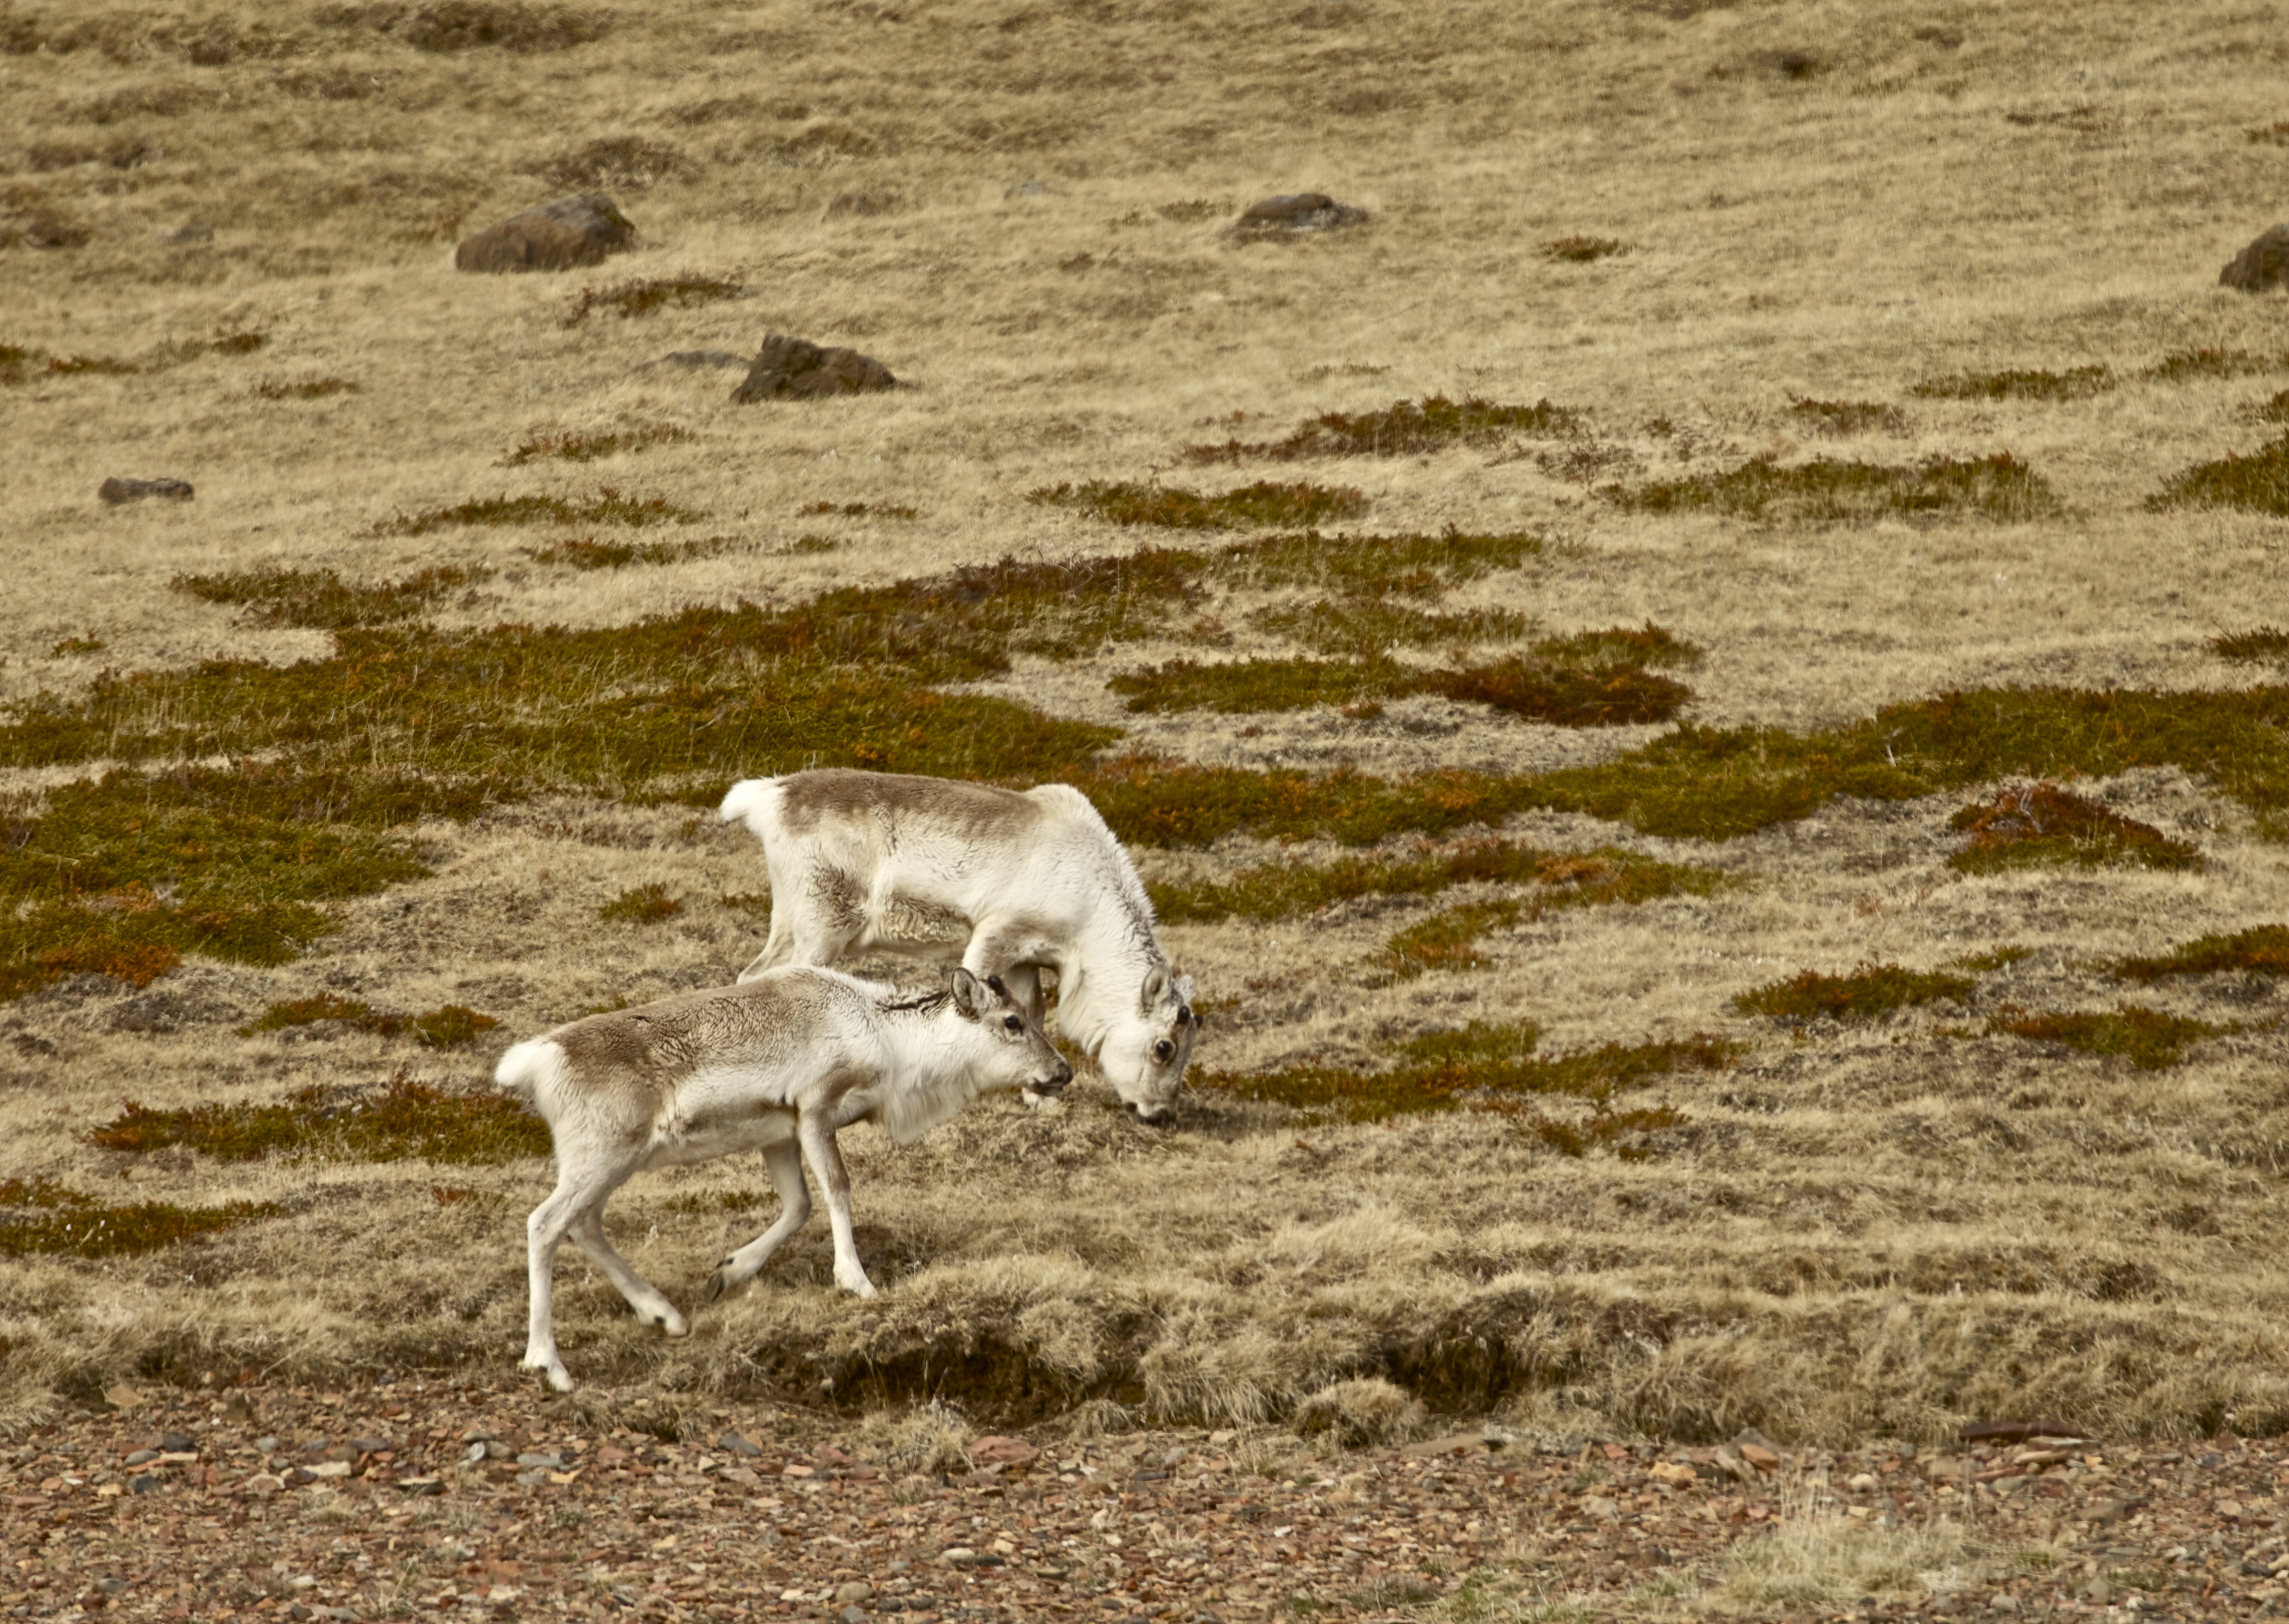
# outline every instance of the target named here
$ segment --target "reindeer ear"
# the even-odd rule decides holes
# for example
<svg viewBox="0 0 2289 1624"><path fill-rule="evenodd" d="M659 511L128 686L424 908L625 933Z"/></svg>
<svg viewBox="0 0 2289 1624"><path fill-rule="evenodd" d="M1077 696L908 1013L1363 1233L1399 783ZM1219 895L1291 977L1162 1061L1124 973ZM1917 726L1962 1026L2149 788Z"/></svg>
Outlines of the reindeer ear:
<svg viewBox="0 0 2289 1624"><path fill-rule="evenodd" d="M1168 995L1171 984L1169 974L1165 966L1156 965L1147 972L1143 985L1140 1005L1143 1013L1150 1015Z"/></svg>
<svg viewBox="0 0 2289 1624"><path fill-rule="evenodd" d="M956 1007L967 1019L978 1020L982 1017L991 1000L985 988L964 968L958 966L953 972L952 993Z"/></svg>

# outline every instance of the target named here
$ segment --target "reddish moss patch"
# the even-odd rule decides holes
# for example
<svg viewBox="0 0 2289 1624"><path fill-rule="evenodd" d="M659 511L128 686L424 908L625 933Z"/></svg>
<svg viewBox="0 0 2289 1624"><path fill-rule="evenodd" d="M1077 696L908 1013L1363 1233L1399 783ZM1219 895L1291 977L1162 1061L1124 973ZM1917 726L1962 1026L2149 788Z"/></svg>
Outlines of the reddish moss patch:
<svg viewBox="0 0 2289 1624"><path fill-rule="evenodd" d="M1894 964L1864 964L1848 976L1832 976L1811 971L1735 996L1730 1004L1738 1013L1766 1016L1787 1025L1800 1025L1822 1017L1849 1023L1870 1021L1902 1008L1940 1001L1966 999L1976 985L1973 978L1940 972L1912 972Z"/></svg>
<svg viewBox="0 0 2289 1624"><path fill-rule="evenodd" d="M2001 790L1994 798L1962 808L1950 818L1950 827L1968 834L1968 844L1949 859L1950 866L1966 872L1986 873L2046 865L2137 866L2169 869L2197 868L2203 861L2196 847L2168 837L2150 825L2117 814L2102 804L2046 780Z"/></svg>
<svg viewBox="0 0 2289 1624"><path fill-rule="evenodd" d="M411 1158L457 1164L496 1164L551 1153L548 1127L514 1097L498 1092L452 1094L400 1074L380 1091L299 1090L275 1105L207 1103L173 1110L154 1110L127 1100L115 1121L83 1134L84 1141L100 1148L140 1155L179 1145L225 1161L254 1160L274 1154L321 1153L348 1160L384 1162Z"/></svg>
<svg viewBox="0 0 2289 1624"><path fill-rule="evenodd" d="M544 458L586 462L661 444L693 438L689 431L674 425L662 424L641 429L585 435L568 433L536 436L524 442L502 459L502 466L518 466Z"/></svg>
<svg viewBox="0 0 2289 1624"><path fill-rule="evenodd" d="M2239 1029L2231 1026L2216 1026L2133 1004L2108 1012L2027 1012L2011 1007L1989 1021L1988 1031L2061 1044L2081 1052L2126 1058L2140 1069L2162 1069L2179 1064L2192 1044Z"/></svg>
<svg viewBox="0 0 2289 1624"><path fill-rule="evenodd" d="M664 498L634 498L607 485L586 502L544 495L478 500L412 515L400 515L375 527L375 534L420 535L455 525L481 526L610 524L635 527L666 523L695 524L705 515L673 505Z"/></svg>
<svg viewBox="0 0 2289 1624"><path fill-rule="evenodd" d="M2051 401L2082 398L2112 389L2117 384L2110 369L2102 364L2089 364L2060 372L2035 369L2013 369L1961 374L1923 380L1911 387L1910 393L1925 398L2046 400Z"/></svg>
<svg viewBox="0 0 2289 1624"><path fill-rule="evenodd" d="M1602 258L1618 256L1629 252L1628 245L1617 239L1575 235L1548 241L1543 246L1543 258L1557 262L1588 263Z"/></svg>
<svg viewBox="0 0 2289 1624"><path fill-rule="evenodd" d="M403 1032L411 1023L408 1017L375 1012L368 1003L322 994L311 998L272 1004L257 1020L235 1029L242 1037L327 1022L340 1022L355 1028L389 1036Z"/></svg>
<svg viewBox="0 0 2289 1624"><path fill-rule="evenodd" d="M796 510L800 516L825 516L853 517L876 517L897 520L913 520L920 517L920 509L911 506L887 503L849 502L838 504L829 500L821 500L804 504Z"/></svg>
<svg viewBox="0 0 2289 1624"><path fill-rule="evenodd" d="M2209 935L2179 946L2159 957L2128 957L2117 962L2110 972L2118 978L2149 983L2173 977L2229 972L2278 977L2289 974L2289 925L2266 924L2229 934Z"/></svg>
<svg viewBox="0 0 2289 1624"><path fill-rule="evenodd" d="M304 570L272 567L245 572L210 575L177 575L171 586L211 603L248 606L248 623L262 626L297 626L334 630L388 624L416 618L451 594L466 591L490 578L492 572L484 566L444 565L427 569L397 581L359 586L343 582L332 569Z"/></svg>
<svg viewBox="0 0 2289 1624"><path fill-rule="evenodd" d="M10 1179L0 1181L0 1256L70 1255L89 1258L134 1255L214 1235L245 1222L283 1215L284 1208L275 1202L235 1201L219 1207L189 1208L165 1203L109 1204L50 1179Z"/></svg>
<svg viewBox="0 0 2289 1624"><path fill-rule="evenodd" d="M2244 633L2220 634L2209 639L2206 646L2219 657L2237 662L2279 665L2289 664L2289 632L2268 624Z"/></svg>
<svg viewBox="0 0 2289 1624"><path fill-rule="evenodd" d="M738 298L745 292L744 284L726 279L699 276L627 280L610 286L584 288L575 299L560 324L568 329L579 325L594 312L606 312L625 320L668 308L681 308ZM658 148L651 154L635 154L641 166L649 167L665 163L669 172L690 169L689 163L669 148ZM576 175L559 182L570 185L596 184L594 180L583 181ZM590 156L595 159L600 143L591 143ZM600 156L609 163L615 155L605 151Z"/></svg>
<svg viewBox="0 0 2289 1624"><path fill-rule="evenodd" d="M592 537L552 543L540 547L518 549L538 564L563 565L585 571L625 567L631 564L671 564L718 555L737 544L736 537L716 536L689 541L606 541Z"/></svg>
<svg viewBox="0 0 2289 1624"><path fill-rule="evenodd" d="M2147 499L2146 506L2152 510L2228 508L2275 515L2289 515L2289 436L2285 436L2245 456L2229 453L2219 460L2192 466L2169 480L2161 490Z"/></svg>
<svg viewBox="0 0 2289 1624"><path fill-rule="evenodd" d="M1814 523L1868 522L1882 518L1973 518L2016 524L2060 511L2060 502L2046 480L2006 452L1981 459L1931 458L1913 468L1826 459L1786 467L1769 458L1757 458L1731 470L1652 484L1632 490L1608 486L1599 493L1631 510L1661 514L1701 510L1752 519Z"/></svg>
<svg viewBox="0 0 2289 1624"><path fill-rule="evenodd" d="M1903 434L1909 428L1907 415L1898 407L1889 403L1815 399L1793 397L1789 409L1791 415L1818 434L1838 437L1873 432Z"/></svg>
<svg viewBox="0 0 2289 1624"><path fill-rule="evenodd" d="M1384 948L1389 970L1400 979L1412 979L1432 971L1452 972L1483 968L1489 961L1479 944L1488 936L1515 925L1526 916L1527 905L1519 899L1503 898L1447 908L1393 935Z"/></svg>

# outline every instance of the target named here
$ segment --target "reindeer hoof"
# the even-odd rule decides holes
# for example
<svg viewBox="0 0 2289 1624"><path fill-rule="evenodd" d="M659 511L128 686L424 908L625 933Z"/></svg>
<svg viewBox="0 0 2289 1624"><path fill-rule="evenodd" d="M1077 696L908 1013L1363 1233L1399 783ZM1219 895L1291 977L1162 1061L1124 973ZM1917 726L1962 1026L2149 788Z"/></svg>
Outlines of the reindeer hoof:
<svg viewBox="0 0 2289 1624"><path fill-rule="evenodd" d="M730 1282L726 1271L729 1260L725 1266L720 1266L709 1277L704 1289L704 1300L710 1303L716 1302L730 1288Z"/></svg>

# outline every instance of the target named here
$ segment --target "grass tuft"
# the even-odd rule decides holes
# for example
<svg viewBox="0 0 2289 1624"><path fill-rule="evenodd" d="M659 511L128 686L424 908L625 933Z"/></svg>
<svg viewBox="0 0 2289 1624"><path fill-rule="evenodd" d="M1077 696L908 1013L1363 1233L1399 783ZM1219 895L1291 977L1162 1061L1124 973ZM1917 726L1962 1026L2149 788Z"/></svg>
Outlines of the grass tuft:
<svg viewBox="0 0 2289 1624"><path fill-rule="evenodd" d="M1185 490L1130 482L1090 481L1078 486L1065 483L1028 492L1028 501L1072 508L1104 521L1122 525L1147 524L1189 529L1311 526L1328 521L1354 518L1365 511L1368 499L1357 489L1340 490L1304 483L1260 482L1218 494L1205 495Z"/></svg>
<svg viewBox="0 0 2289 1624"><path fill-rule="evenodd" d="M402 514L374 527L376 535L421 535L452 525L589 524L611 524L636 527L666 523L691 524L706 516L672 504L664 498L639 498L626 495L607 485L586 502L543 495L474 500L410 516Z"/></svg>
<svg viewBox="0 0 2289 1624"><path fill-rule="evenodd" d="M2260 421L2273 423L2289 423L2289 389L2277 392L2266 402L2256 408L2255 415Z"/></svg>
<svg viewBox="0 0 2289 1624"><path fill-rule="evenodd" d="M627 890L599 908L599 917L607 921L636 924L659 923L684 913L685 903L669 894L669 887L664 883L655 883Z"/></svg>
<svg viewBox="0 0 2289 1624"><path fill-rule="evenodd" d="M738 298L746 292L744 284L725 279L695 276L627 280L609 286L584 288L575 299L559 324L567 330L582 324L592 313L607 313L626 320L670 308L682 308Z"/></svg>
<svg viewBox="0 0 2289 1624"><path fill-rule="evenodd" d="M2225 379L2260 374L2280 369L2282 360L2249 352L2213 347L2171 353L2137 374L2142 380L2169 383Z"/></svg>
<svg viewBox="0 0 2289 1624"><path fill-rule="evenodd" d="M1321 653L1378 654L1393 646L1446 647L1481 643L1520 641L1531 630L1532 620L1517 611L1492 608L1440 613L1373 597L1319 598L1290 606L1259 611L1249 617L1249 624L1262 631L1288 637Z"/></svg>
<svg viewBox="0 0 2289 1624"><path fill-rule="evenodd" d="M2110 368L2102 364L2089 364L2061 372L2030 369L2008 369L1987 372L1971 372L1925 380L1911 386L1910 393L1923 398L1959 399L2064 400L2084 398L2115 388L2116 380Z"/></svg>
<svg viewBox="0 0 2289 1624"><path fill-rule="evenodd" d="M920 517L920 510L911 506L883 503L851 502L839 504L820 499L805 504L797 509L798 516L829 516L857 517L878 517L899 520L913 520Z"/></svg>
<svg viewBox="0 0 2289 1624"><path fill-rule="evenodd" d="M385 1036L398 1036L411 1024L408 1017L375 1012L368 1003L322 994L310 998L272 1004L254 1022L235 1028L243 1037L323 1023L339 1022L356 1029Z"/></svg>
<svg viewBox="0 0 2289 1624"><path fill-rule="evenodd" d="M2201 852L2189 844L2167 837L2151 825L2121 816L2102 804L2046 780L1999 791L1993 798L1964 807L1951 817L1950 827L1968 834L1968 845L1948 859L1950 867L1967 872L1990 873L2048 865L2134 866L2167 869L2189 869L2202 867Z"/></svg>
<svg viewBox="0 0 2289 1624"><path fill-rule="evenodd" d="M2192 1044L2237 1029L2171 1015L2135 1004L2108 1012L2029 1012L2009 1007L1989 1020L1988 1031L2060 1044L2080 1052L2126 1058L2140 1069L2157 1070L2178 1065Z"/></svg>
<svg viewBox="0 0 2289 1624"><path fill-rule="evenodd" d="M1529 1021L1491 1026L1473 1021L1468 1028L1424 1034L1401 1045L1395 1065L1381 1073L1311 1064L1251 1075L1195 1073L1199 1085L1307 1110L1325 1110L1349 1122L1381 1121L1398 1116L1442 1112L1467 1104L1501 1105L1530 1095L1565 1094L1604 1102L1618 1091L1675 1071L1722 1069L1736 1057L1736 1046L1710 1036L1632 1046L1611 1044L1572 1055L1544 1057L1535 1053L1541 1031Z"/></svg>
<svg viewBox="0 0 2289 1624"><path fill-rule="evenodd" d="M450 594L465 591L490 578L491 571L484 566L444 565L424 570L401 580L363 587L344 583L331 569L302 570L269 566L255 571L218 575L178 575L170 585L210 603L248 606L250 624L270 627L291 626L334 630L385 625L413 619Z"/></svg>
<svg viewBox="0 0 2289 1624"><path fill-rule="evenodd" d="M152 1202L124 1205L109 1204L48 1178L0 1180L0 1256L56 1254L91 1258L135 1255L211 1236L251 1220L282 1216L286 1209L275 1202L234 1201L219 1207L186 1208L173 1204Z"/></svg>
<svg viewBox="0 0 2289 1624"><path fill-rule="evenodd" d="M1630 252L1629 246L1618 239L1575 235L1549 241L1543 245L1543 257L1550 261L1585 263L1603 258L1623 255Z"/></svg>
<svg viewBox="0 0 2289 1624"><path fill-rule="evenodd" d="M2229 508L2289 516L2289 436L2285 436L2245 456L2229 453L2219 460L2195 465L2175 476L2145 502L2149 510Z"/></svg>
<svg viewBox="0 0 2289 1624"><path fill-rule="evenodd" d="M1863 964L1851 974L1837 977L1811 971L1737 996L1729 1004L1739 1013L1767 1017L1791 1027L1824 1018L1852 1023L1870 1021L1903 1008L1945 1000L1964 1000L1976 987L1973 978L1940 972L1912 972L1897 965Z"/></svg>
<svg viewBox="0 0 2289 1624"><path fill-rule="evenodd" d="M495 48L522 54L562 51L602 38L610 29L610 13L508 0L429 0L428 4L411 5L383 0L379 4L331 4L318 8L313 20L322 26L366 29L389 36L422 52L451 53L483 48Z"/></svg>
<svg viewBox="0 0 2289 1624"><path fill-rule="evenodd" d="M1913 468L1826 459L1788 468L1763 456L1727 471L1651 484L1634 490L1609 486L1600 492L1631 511L1656 513L1703 510L1759 520L1859 524L1886 517L1918 518L1966 517L2014 524L2058 512L2062 507L2049 484L2008 452L1969 460L1931 457Z"/></svg>
<svg viewBox="0 0 2289 1624"><path fill-rule="evenodd" d="M1479 444L1511 433L1548 436L1571 433L1579 423L1580 413L1543 400L1529 406L1506 405L1471 396L1458 402L1434 395L1417 401L1405 399L1380 411L1360 413L1328 412L1318 416L1279 441L1248 443L1232 437L1221 445L1195 444L1184 447L1184 459L1196 464L1234 463L1249 460L1295 460L1354 456L1392 456L1430 452L1461 444Z"/></svg>
<svg viewBox="0 0 2289 1624"><path fill-rule="evenodd" d="M567 433L530 437L501 460L501 466L519 466L543 458L586 462L651 445L693 438L690 431L668 423L641 429L587 435Z"/></svg>
<svg viewBox="0 0 2289 1624"><path fill-rule="evenodd" d="M1532 533L1467 534L1451 526L1440 533L1386 536L1324 535L1316 531L1270 536L1232 544L1204 558L1186 554L1207 576L1231 586L1256 588L1302 588L1336 591L1356 597L1423 596L1502 571L1515 569L1543 552L1543 539Z"/></svg>
<svg viewBox="0 0 2289 1624"><path fill-rule="evenodd" d="M1814 432L1837 438L1874 432L1905 434L1910 425L1906 415L1897 405L1878 402L1826 400L1792 397L1789 412Z"/></svg>
<svg viewBox="0 0 2289 1624"><path fill-rule="evenodd" d="M2166 978L2229 972L2277 977L2289 974L2289 925L2267 924L2229 934L2205 936L2177 947L2159 957L2126 957L2111 966L2109 972L2118 978L2149 983Z"/></svg>
<svg viewBox="0 0 2289 1624"><path fill-rule="evenodd" d="M271 1155L323 1155L344 1160L385 1162L412 1158L465 1164L492 1164L551 1154L547 1125L511 1095L490 1092L466 1095L448 1092L400 1073L379 1091L347 1091L314 1087L295 1091L282 1103L268 1105L210 1103L158 1111L127 1100L114 1121L81 1135L84 1142L100 1148L140 1155L179 1146L225 1161L257 1160Z"/></svg>
<svg viewBox="0 0 2289 1624"><path fill-rule="evenodd" d="M340 394L359 392L361 387L357 382L332 376L285 380L267 380L257 382L250 392L257 397L268 400L315 399Z"/></svg>
<svg viewBox="0 0 2289 1624"><path fill-rule="evenodd" d="M2206 645L2213 654L2231 661L2276 665L2289 663L2289 632L2267 624L2245 633L2220 634L2209 639Z"/></svg>

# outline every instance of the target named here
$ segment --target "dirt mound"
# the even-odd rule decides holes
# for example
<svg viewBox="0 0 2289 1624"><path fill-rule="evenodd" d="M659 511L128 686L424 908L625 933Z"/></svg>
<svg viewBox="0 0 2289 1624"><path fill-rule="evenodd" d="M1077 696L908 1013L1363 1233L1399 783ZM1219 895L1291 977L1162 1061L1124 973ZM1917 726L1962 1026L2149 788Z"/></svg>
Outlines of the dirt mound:
<svg viewBox="0 0 2289 1624"><path fill-rule="evenodd" d="M636 230L607 194L594 192L563 197L490 227L459 244L455 257L456 269L467 272L500 273L563 269L601 264L607 256L628 247Z"/></svg>

